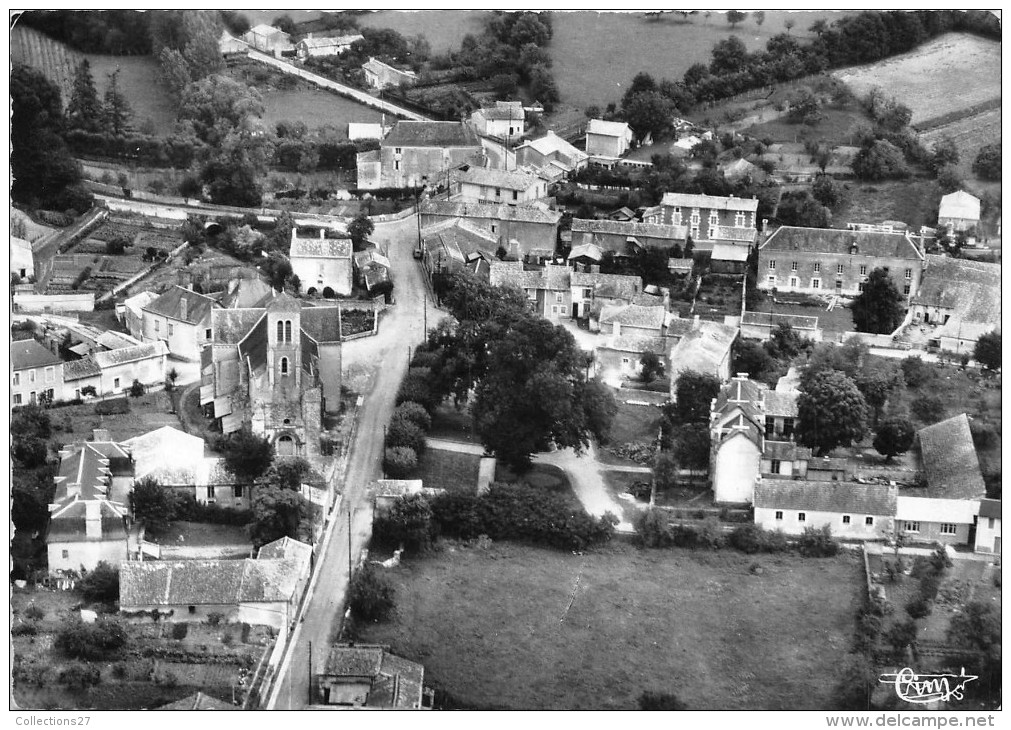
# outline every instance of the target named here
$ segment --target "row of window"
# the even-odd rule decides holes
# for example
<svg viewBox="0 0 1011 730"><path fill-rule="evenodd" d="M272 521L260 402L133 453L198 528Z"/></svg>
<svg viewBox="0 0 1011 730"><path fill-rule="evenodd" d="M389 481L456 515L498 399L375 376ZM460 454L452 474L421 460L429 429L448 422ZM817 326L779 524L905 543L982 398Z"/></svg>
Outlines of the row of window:
<svg viewBox="0 0 1011 730"><path fill-rule="evenodd" d="M291 320L282 321L278 320L276 329L277 331L277 342L286 342L290 343L292 340L292 324Z"/></svg>
<svg viewBox="0 0 1011 730"><path fill-rule="evenodd" d="M859 275L866 276L868 272L868 265L859 265ZM904 271L904 278L908 280L912 278L913 269L907 267ZM813 270L816 274L821 272L821 263L816 261L813 265ZM837 264L836 268L837 274L843 274L845 270L845 264ZM776 270L776 260L768 260L768 270ZM791 271L795 272L798 271L799 263L796 261L791 261Z"/></svg>
<svg viewBox="0 0 1011 730"><path fill-rule="evenodd" d="M788 280L788 287L795 288L799 287L799 278L791 276ZM810 289L821 289L821 279L813 278L810 285ZM767 278L768 285L773 287L777 285L777 277L770 274ZM843 281L838 279L835 282L835 290L841 293L843 286ZM906 283L903 287L903 295L909 295L911 291L911 283ZM865 283L864 281L858 282L858 291L863 291Z"/></svg>
<svg viewBox="0 0 1011 730"><path fill-rule="evenodd" d="M55 382L55 366L51 366L44 369L44 382L49 383ZM12 378L12 384L15 388L21 385L21 371L14 371ZM35 369L27 370L27 383L32 384L36 383L36 373Z"/></svg>
<svg viewBox="0 0 1011 730"><path fill-rule="evenodd" d="M940 534L947 535L956 535L957 531L957 525L953 523L941 523L940 528ZM909 533L919 533L921 528L919 521L906 521L904 524L904 532ZM993 518L990 521L990 527L993 528Z"/></svg>
<svg viewBox="0 0 1011 730"><path fill-rule="evenodd" d="M741 228L747 226L747 213L739 212L735 214L734 223L735 227ZM673 212L672 219L674 225L681 225L682 221L681 207L675 207ZM698 226L701 220L700 216L699 209L693 209L689 219L693 226ZM709 217L709 226L715 226L719 225L719 217L717 211L711 211Z"/></svg>
<svg viewBox="0 0 1011 730"><path fill-rule="evenodd" d="M168 336L174 336L174 323L167 323L167 332ZM155 319L154 322L154 332L160 334L161 330L160 326L161 324L160 320Z"/></svg>
<svg viewBox="0 0 1011 730"><path fill-rule="evenodd" d="M874 516L865 516L864 521L865 526L874 526ZM806 512L797 512L797 522L806 522ZM847 525L851 524L851 515L842 515L841 520L842 524ZM783 511L775 511L775 520L780 521L784 520L784 515Z"/></svg>
<svg viewBox="0 0 1011 730"><path fill-rule="evenodd" d="M37 403L40 397L45 401L51 402L54 398L54 390L50 388L45 390L40 393L33 391L29 394L29 398L28 402L33 405ZM13 405L18 406L24 404L22 393L14 393L12 399Z"/></svg>

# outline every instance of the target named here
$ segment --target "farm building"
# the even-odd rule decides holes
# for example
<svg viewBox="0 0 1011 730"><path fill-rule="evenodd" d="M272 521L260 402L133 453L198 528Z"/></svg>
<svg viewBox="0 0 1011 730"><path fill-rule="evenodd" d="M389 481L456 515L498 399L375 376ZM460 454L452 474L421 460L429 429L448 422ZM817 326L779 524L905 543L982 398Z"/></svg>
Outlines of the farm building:
<svg viewBox="0 0 1011 730"><path fill-rule="evenodd" d="M521 101L496 101L493 106L480 108L471 113L471 122L478 134L500 138L508 144L522 137L524 133L525 113Z"/></svg>
<svg viewBox="0 0 1011 730"><path fill-rule="evenodd" d="M524 142L516 148L516 161L518 165L535 169L553 181L566 177L570 173L585 168L589 156L549 130L545 136Z"/></svg>
<svg viewBox="0 0 1011 730"><path fill-rule="evenodd" d="M332 648L321 673L314 677L319 696L318 701L322 704L335 707L385 709L424 709L424 665L391 654L387 646L360 644L337 644Z"/></svg>
<svg viewBox="0 0 1011 730"><path fill-rule="evenodd" d="M620 387L623 381L639 377L642 372L642 357L648 351L659 357L661 364L665 362L671 342L670 338L643 336L632 334L622 334L610 337L605 344L597 346L594 352L594 372L603 382L614 387Z"/></svg>
<svg viewBox="0 0 1011 730"><path fill-rule="evenodd" d="M60 358L34 339L12 341L10 346L12 378L12 405L17 406L37 403L41 400L60 401L66 399L64 380L64 364Z"/></svg>
<svg viewBox="0 0 1011 730"><path fill-rule="evenodd" d="M243 40L255 49L264 53L278 57L285 53L293 52L294 47L288 34L279 29L266 24L258 24L243 35Z"/></svg>
<svg viewBox="0 0 1011 730"><path fill-rule="evenodd" d="M307 37L299 41L295 45L296 56L300 59L340 55L348 50L356 42L364 40L364 36L360 34L316 38L310 33Z"/></svg>
<svg viewBox="0 0 1011 730"><path fill-rule="evenodd" d="M382 141L378 156L379 165L377 169L375 151L359 154L358 186L362 189L373 189L379 187L418 187L429 185L448 184L450 171L475 159L482 151L480 140L471 128L463 122L441 122L400 120Z"/></svg>
<svg viewBox="0 0 1011 730"><path fill-rule="evenodd" d="M840 483L777 479L762 479L754 487L754 516L755 524L769 531L780 530L787 535L801 535L808 527L818 529L828 526L835 537L872 540L882 539L892 531L897 499L897 489L893 486L878 484Z"/></svg>
<svg viewBox="0 0 1011 730"><path fill-rule="evenodd" d="M644 215L644 221L686 228L685 236L690 236L697 250L709 250L717 242L753 245L757 238L757 199L677 193L664 193L658 212L652 212L648 217Z"/></svg>
<svg viewBox="0 0 1011 730"><path fill-rule="evenodd" d="M423 229L436 224L457 219L461 219L493 236L497 240L496 253L498 247L504 248L509 258L520 259L546 252L549 258L554 252L558 233L558 224L562 216L560 211L551 210L541 204L518 206L483 204L460 201L429 200L421 205L421 224Z"/></svg>
<svg viewBox="0 0 1011 730"><path fill-rule="evenodd" d="M963 233L979 225L980 217L980 199L963 190L960 190L946 195L941 198L938 215L938 226L946 228L949 233Z"/></svg>
<svg viewBox="0 0 1011 730"><path fill-rule="evenodd" d="M633 134L628 124L624 122L611 122L598 119L591 119L588 123L586 133L586 152L594 162L608 163L613 164L630 149L633 139Z"/></svg>
<svg viewBox="0 0 1011 730"><path fill-rule="evenodd" d="M930 339L946 351L971 353L980 336L1000 328L1001 302L1001 265L927 254L925 264L922 284L911 301L912 321L918 325L937 327L930 334Z"/></svg>
<svg viewBox="0 0 1011 730"><path fill-rule="evenodd" d="M450 174L450 183L453 194L452 200L465 200L488 204L522 205L547 197L547 181L537 175L520 170L510 171L492 169L474 166L465 167Z"/></svg>
<svg viewBox="0 0 1011 730"><path fill-rule="evenodd" d="M741 326L741 337L747 339L755 339L764 341L770 339L773 332L781 325L788 325L801 336L814 342L821 342L823 334L818 325L818 318L799 315L784 314L750 311L743 314Z"/></svg>
<svg viewBox="0 0 1011 730"><path fill-rule="evenodd" d="M298 276L302 286L308 295L319 294L328 298L350 295L353 287L352 242L347 234L322 228L318 230L318 235L312 235L316 232L300 232L298 228L293 227L289 256L294 275Z"/></svg>
<svg viewBox="0 0 1011 730"><path fill-rule="evenodd" d="M876 268L885 268L897 289L907 297L914 296L919 289L924 255L908 233L894 234L857 231L782 226L759 246L758 287L765 290L775 289L814 294L834 294L853 297L859 294L868 275Z"/></svg>
<svg viewBox="0 0 1011 730"><path fill-rule="evenodd" d="M370 57L369 61L361 65L369 88L381 90L391 86L399 86L413 84L417 79L416 73L409 70L405 71L396 68L374 58Z"/></svg>
<svg viewBox="0 0 1011 730"><path fill-rule="evenodd" d="M78 360L64 362L65 393L75 398L81 397L81 391L88 387L93 388L98 396L123 394L136 381L147 387L159 387L166 381L168 347L163 340L93 352Z"/></svg>
<svg viewBox="0 0 1011 730"><path fill-rule="evenodd" d="M747 267L747 260L750 250L750 246L718 242L713 245L711 257L711 269L714 274L744 274Z"/></svg>
<svg viewBox="0 0 1011 730"><path fill-rule="evenodd" d="M572 223L572 246L594 244L604 251L610 251L619 256L631 256L635 251L653 247L666 249L685 240L686 231L685 227L642 222L573 218Z"/></svg>

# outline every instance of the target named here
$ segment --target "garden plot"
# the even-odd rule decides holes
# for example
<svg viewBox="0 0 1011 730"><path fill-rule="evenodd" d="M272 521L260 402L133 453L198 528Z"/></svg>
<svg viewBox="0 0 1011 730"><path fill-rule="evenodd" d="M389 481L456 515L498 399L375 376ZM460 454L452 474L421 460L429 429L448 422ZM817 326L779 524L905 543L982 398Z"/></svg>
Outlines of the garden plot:
<svg viewBox="0 0 1011 730"><path fill-rule="evenodd" d="M893 96L912 110L911 124L915 126L1001 98L1001 46L998 42L963 33L949 33L922 45L914 51L871 64L837 71L834 75L848 85L860 97L877 86L887 95Z"/></svg>
<svg viewBox="0 0 1011 730"><path fill-rule="evenodd" d="M960 158L956 169L964 178L972 175L971 167L981 147L1001 140L1001 109L993 109L934 128L921 134L921 139L928 148L944 137L949 137L953 139L959 152Z"/></svg>

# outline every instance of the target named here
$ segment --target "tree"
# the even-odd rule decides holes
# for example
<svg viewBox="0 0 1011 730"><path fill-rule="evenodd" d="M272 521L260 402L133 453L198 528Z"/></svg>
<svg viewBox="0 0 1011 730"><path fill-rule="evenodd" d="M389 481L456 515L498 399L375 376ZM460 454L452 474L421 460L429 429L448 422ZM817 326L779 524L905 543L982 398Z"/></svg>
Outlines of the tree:
<svg viewBox="0 0 1011 730"><path fill-rule="evenodd" d="M648 134L657 138L667 133L671 129L673 116L675 111L673 103L658 91L644 91L636 94L629 98L623 106L623 115L638 138L642 139Z"/></svg>
<svg viewBox="0 0 1011 730"><path fill-rule="evenodd" d="M110 565L104 561L100 561L95 568L85 574L81 579L77 581L75 587L88 602L99 602L112 603L119 600L120 578L119 569Z"/></svg>
<svg viewBox="0 0 1011 730"><path fill-rule="evenodd" d="M953 166L958 164L960 156L956 143L950 136L945 135L933 145L928 165L931 170L934 174L939 176L942 169L949 166Z"/></svg>
<svg viewBox="0 0 1011 730"><path fill-rule="evenodd" d="M840 204L842 196L840 188L831 176L824 174L817 176L813 185L811 193L814 199L822 205L830 209L833 209Z"/></svg>
<svg viewBox="0 0 1011 730"><path fill-rule="evenodd" d="M954 614L950 622L947 634L949 644L987 653L1001 646L1001 619L999 613L991 604L973 601L964 606L962 611Z"/></svg>
<svg viewBox="0 0 1011 730"><path fill-rule="evenodd" d="M213 147L221 145L230 133L248 123L249 119L262 117L264 110L262 98L256 90L228 77L213 74L187 86L179 104L177 128L190 130L201 141Z"/></svg>
<svg viewBox="0 0 1011 730"><path fill-rule="evenodd" d="M795 25L795 21L792 19L788 19L784 22L784 26L788 34Z"/></svg>
<svg viewBox="0 0 1011 730"><path fill-rule="evenodd" d="M293 19L288 14L284 14L277 17L271 22L272 27L276 28L289 35L293 35L297 33L297 28Z"/></svg>
<svg viewBox="0 0 1011 730"><path fill-rule="evenodd" d="M294 275L290 261L286 255L278 251L272 251L260 266L272 288L277 290L288 289L293 289L297 291L300 284L298 277Z"/></svg>
<svg viewBox="0 0 1011 730"><path fill-rule="evenodd" d="M736 28L736 25L743 21L747 17L747 12L744 12L736 10L729 10L726 15L726 19L732 28Z"/></svg>
<svg viewBox="0 0 1011 730"><path fill-rule="evenodd" d="M801 393L798 399L798 415L797 428L799 441L804 445L817 450L819 455L824 455L839 446L848 446L864 437L867 418L867 405L855 382L839 371L829 370L818 373L807 383L801 382Z"/></svg>
<svg viewBox="0 0 1011 730"><path fill-rule="evenodd" d="M853 302L851 311L855 327L858 331L879 334L890 334L899 326L904 316L903 297L885 269L879 267L872 270L864 284L861 292Z"/></svg>
<svg viewBox="0 0 1011 730"><path fill-rule="evenodd" d="M528 88L531 95L542 104L546 112L550 113L554 109L554 105L560 100L560 94L556 83L548 67L543 64L537 64L531 68L528 74L529 78Z"/></svg>
<svg viewBox="0 0 1011 730"><path fill-rule="evenodd" d="M802 89L790 102L787 118L790 122L797 123L802 123L812 126L816 124L822 119L823 115L821 111L821 102L813 93L806 89Z"/></svg>
<svg viewBox="0 0 1011 730"><path fill-rule="evenodd" d="M257 485L253 493L252 507L253 519L251 530L252 541L257 548L284 537L297 538L299 525L307 510L307 503L299 492L273 485Z"/></svg>
<svg viewBox="0 0 1011 730"><path fill-rule="evenodd" d="M221 24L213 14L199 11L187 10L182 13L187 42L182 49L182 55L186 60L191 79L198 80L223 71L225 66L219 43Z"/></svg>
<svg viewBox="0 0 1011 730"><path fill-rule="evenodd" d="M411 553L423 552L429 549L434 539L433 515L432 509L426 498L421 495L410 495L398 498L388 510L376 516L372 533L379 541L389 545L399 545Z"/></svg>
<svg viewBox="0 0 1011 730"><path fill-rule="evenodd" d="M998 142L981 147L973 163L972 169L977 176L985 180L1000 180L1002 173L1002 165L1001 142Z"/></svg>
<svg viewBox="0 0 1011 730"><path fill-rule="evenodd" d="M312 466L306 459L299 457L275 461L266 472L263 477L265 481L285 489L299 491L302 484L312 471Z"/></svg>
<svg viewBox="0 0 1011 730"><path fill-rule="evenodd" d="M71 129L78 129L89 132L98 132L102 130L103 118L102 104L99 100L97 91L91 71L90 62L85 58L77 67L74 78L71 95L66 111L67 126Z"/></svg>
<svg viewBox="0 0 1011 730"><path fill-rule="evenodd" d="M647 691L641 694L638 701L640 710L649 711L683 711L688 709L687 705L672 694L659 692Z"/></svg>
<svg viewBox="0 0 1011 730"><path fill-rule="evenodd" d="M891 419L883 422L878 428L872 446L890 462L894 456L906 452L912 447L915 435L915 431L906 419Z"/></svg>
<svg viewBox="0 0 1011 730"><path fill-rule="evenodd" d="M640 366L641 368L640 377L643 383L651 383L658 375L662 373L663 367L662 363L656 353L646 350L640 357Z"/></svg>
<svg viewBox="0 0 1011 730"><path fill-rule="evenodd" d="M891 178L902 178L908 176L908 170L903 153L893 144L885 140L877 140L862 148L853 159L852 168L857 177L864 180L879 180Z"/></svg>
<svg viewBox="0 0 1011 730"><path fill-rule="evenodd" d="M151 534L156 536L164 533L168 529L170 522L175 519L178 501L172 491L164 487L152 478L144 478L136 482L129 496L131 508L135 518L143 523L145 527Z"/></svg>
<svg viewBox="0 0 1011 730"><path fill-rule="evenodd" d="M124 95L119 91L118 82L119 69L108 75L108 85L105 92L103 109L105 126L114 136L124 136L133 130L130 123L133 113Z"/></svg>
<svg viewBox="0 0 1011 730"><path fill-rule="evenodd" d="M274 447L267 439L256 436L248 428L244 428L220 440L219 449L223 455L226 468L239 479L247 482L251 482L265 473L272 463L274 456Z"/></svg>
<svg viewBox="0 0 1011 730"><path fill-rule="evenodd" d="M1001 369L1002 359L1001 354L1002 336L999 331L995 330L980 336L974 348L973 359L986 369L991 371L995 371Z"/></svg>
<svg viewBox="0 0 1011 730"><path fill-rule="evenodd" d="M690 370L686 370L679 375L675 387L676 399L675 414L680 423L709 422L711 402L719 394L720 382L715 376Z"/></svg>
<svg viewBox="0 0 1011 730"><path fill-rule="evenodd" d="M386 576L369 563L364 563L355 573L349 586L348 603L354 617L371 622L383 620L391 613L395 606L395 590Z"/></svg>
<svg viewBox="0 0 1011 730"><path fill-rule="evenodd" d="M87 661L103 661L117 654L127 643L127 635L125 629L118 621L103 620L92 624L85 624L79 621L74 621L60 631L55 637L54 646L66 656Z"/></svg>
<svg viewBox="0 0 1011 730"><path fill-rule="evenodd" d="M394 411L394 416L400 416L412 422L426 432L430 430L432 422L431 416L422 404L410 401L406 401L399 404Z"/></svg>
<svg viewBox="0 0 1011 730"><path fill-rule="evenodd" d="M424 431L413 422L402 417L393 417L386 431L386 444L388 448L397 447L406 447L412 449L418 456L424 452L426 444L426 436Z"/></svg>
<svg viewBox="0 0 1011 730"><path fill-rule="evenodd" d="M723 75L736 73L744 70L748 63L749 57L746 47L736 35L716 43L711 52L712 60L708 70L715 75Z"/></svg>
<svg viewBox="0 0 1011 730"><path fill-rule="evenodd" d="M766 11L755 11L753 15L757 25L760 27L762 26L765 20L766 16Z"/></svg>
<svg viewBox="0 0 1011 730"><path fill-rule="evenodd" d="M401 479L408 478L414 471L417 467L417 456L413 449L409 447L399 447L386 448L384 456L384 470L391 479Z"/></svg>
<svg viewBox="0 0 1011 730"><path fill-rule="evenodd" d="M908 647L916 644L918 632L915 620L908 618L903 621L894 623L886 634L885 639L896 654L900 654Z"/></svg>
<svg viewBox="0 0 1011 730"><path fill-rule="evenodd" d="M673 450L675 457L682 467L697 472L703 472L709 467L710 437L708 424L700 422L682 424L672 432Z"/></svg>
<svg viewBox="0 0 1011 730"><path fill-rule="evenodd" d="M162 49L158 57L160 69L160 76L176 103L181 99L186 88L193 80L190 72L188 63L179 50L167 47Z"/></svg>
<svg viewBox="0 0 1011 730"><path fill-rule="evenodd" d="M772 359L766 349L757 341L739 339L734 346L734 373L746 373L753 379L761 377L772 365Z"/></svg>
<svg viewBox="0 0 1011 730"><path fill-rule="evenodd" d="M654 457L652 468L653 478L658 489L668 489L677 485L679 478L679 474L681 467L674 453L670 451L658 451Z"/></svg>
<svg viewBox="0 0 1011 730"><path fill-rule="evenodd" d="M881 412L891 393L898 384L899 380L896 372L878 369L862 372L857 375L855 381L867 404L873 410L873 419L876 424Z"/></svg>
<svg viewBox="0 0 1011 730"><path fill-rule="evenodd" d="M363 250L367 241L368 236L373 233L375 226L372 220L363 213L359 213L348 225L347 229L352 241L353 246L355 251Z"/></svg>

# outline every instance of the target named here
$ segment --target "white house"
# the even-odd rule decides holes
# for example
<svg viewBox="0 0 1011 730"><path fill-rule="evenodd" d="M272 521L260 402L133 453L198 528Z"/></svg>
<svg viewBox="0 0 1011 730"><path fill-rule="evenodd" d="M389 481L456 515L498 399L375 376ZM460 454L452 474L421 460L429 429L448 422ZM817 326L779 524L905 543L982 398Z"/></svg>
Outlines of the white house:
<svg viewBox="0 0 1011 730"><path fill-rule="evenodd" d="M27 281L27 279L35 274L33 252L31 244L29 241L11 235L10 240L10 271L12 275L16 275L23 281Z"/></svg>
<svg viewBox="0 0 1011 730"><path fill-rule="evenodd" d="M959 190L942 197L939 208L938 219L938 227L946 227L949 233L965 232L979 224L981 206L980 199L963 190Z"/></svg>
<svg viewBox="0 0 1011 730"><path fill-rule="evenodd" d="M467 170L457 170L452 177L452 185L455 191L454 200L464 200L490 204L523 205L547 196L547 181L535 174L523 171L507 171L471 166L467 166Z"/></svg>
<svg viewBox="0 0 1011 730"><path fill-rule="evenodd" d="M318 235L301 235L297 227L292 229L292 238L289 258L295 275L300 278L302 289L309 295L319 293L328 298L336 296L346 296L351 293L353 284L352 243L347 234L320 228Z"/></svg>
<svg viewBox="0 0 1011 730"><path fill-rule="evenodd" d="M289 35L279 29L266 24L259 24L243 35L243 40L257 50L278 57L283 53L294 50Z"/></svg>
<svg viewBox="0 0 1011 730"><path fill-rule="evenodd" d="M332 37L325 37L315 38L311 34L294 45L297 57L302 60L313 57L322 57L340 55L350 49L353 43L364 40L364 36L357 34Z"/></svg>
<svg viewBox="0 0 1011 730"><path fill-rule="evenodd" d="M496 101L493 106L480 108L472 113L471 120L478 134L496 137L510 143L523 136L525 129L525 113L521 101Z"/></svg>
<svg viewBox="0 0 1011 730"><path fill-rule="evenodd" d="M171 355L189 361L199 361L201 349L211 341L210 320L210 310L218 305L214 299L175 284L161 295L141 307L142 316L140 333L132 330L130 334L146 342L165 341Z"/></svg>
<svg viewBox="0 0 1011 730"><path fill-rule="evenodd" d="M630 148L633 138L632 130L626 122L611 122L598 119L591 119L588 123L586 135L586 152L591 158L595 157L615 159L625 154Z"/></svg>
<svg viewBox="0 0 1011 730"><path fill-rule="evenodd" d="M800 536L806 528L821 528L828 526L835 537L870 540L883 538L893 530L893 516L896 510L897 487L887 485L795 480L761 479L754 487L754 523L766 530L780 530L787 535Z"/></svg>
<svg viewBox="0 0 1011 730"><path fill-rule="evenodd" d="M583 151L578 149L550 130L543 137L526 141L516 148L516 160L518 165L534 168L551 180L557 180L565 177L570 173L585 168L589 156Z"/></svg>
<svg viewBox="0 0 1011 730"><path fill-rule="evenodd" d="M381 123L348 122L348 140L353 141L364 139L372 139L381 140L384 135L384 130Z"/></svg>
<svg viewBox="0 0 1011 730"><path fill-rule="evenodd" d="M136 381L147 387L160 386L165 382L167 371L168 346L162 340L112 349L96 351L80 359L64 363L64 377L66 392L69 397L80 397L83 388L92 387L98 396L121 394Z"/></svg>
<svg viewBox="0 0 1011 730"><path fill-rule="evenodd" d="M975 544L974 548L976 552L992 553L999 557L1001 553L1001 501L992 499L981 499L976 531Z"/></svg>
<svg viewBox="0 0 1011 730"><path fill-rule="evenodd" d="M369 61L362 65L366 82L370 88L381 90L391 86L398 86L412 84L418 79L414 71L398 69L374 58L370 57Z"/></svg>

